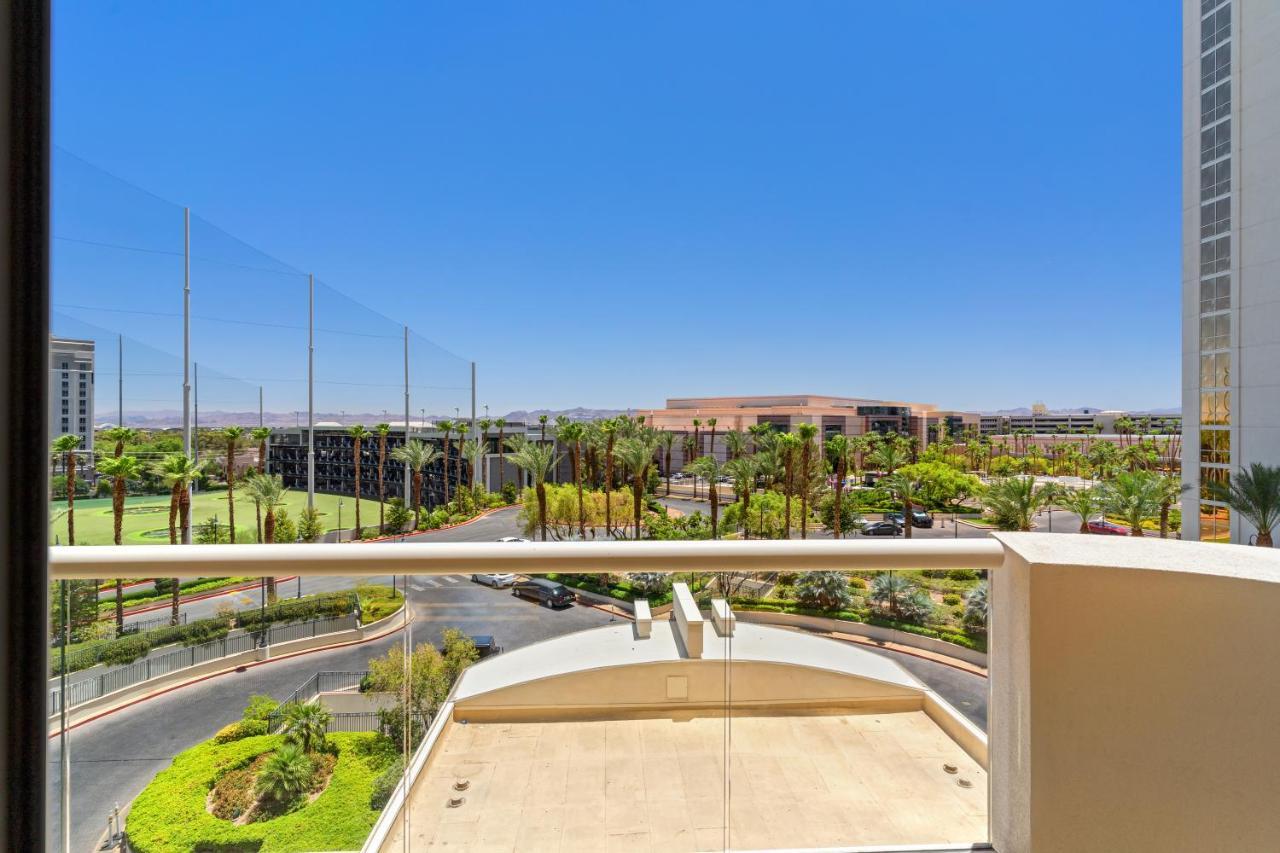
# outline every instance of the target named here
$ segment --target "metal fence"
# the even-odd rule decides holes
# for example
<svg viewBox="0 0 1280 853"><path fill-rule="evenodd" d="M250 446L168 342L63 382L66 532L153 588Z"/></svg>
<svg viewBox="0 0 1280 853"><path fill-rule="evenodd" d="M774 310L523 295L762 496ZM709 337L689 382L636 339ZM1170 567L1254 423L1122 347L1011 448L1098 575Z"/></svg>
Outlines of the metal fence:
<svg viewBox="0 0 1280 853"><path fill-rule="evenodd" d="M357 688L364 677L368 675L368 670L362 671L320 671L308 679L283 701L276 708L267 718L268 732L275 732L283 725L284 717L291 706L305 704L315 699L320 693ZM353 731L363 731L371 729L349 729Z"/></svg>
<svg viewBox="0 0 1280 853"><path fill-rule="evenodd" d="M68 708L73 707L135 684L224 657L248 651L261 643L262 633L258 632L234 635L200 644L152 654L135 662L114 668L67 685ZM268 645L315 637L359 627L358 617L353 613L341 617L322 619L271 628L267 633ZM49 697L49 714L56 714L62 710L62 688L52 688Z"/></svg>
<svg viewBox="0 0 1280 853"><path fill-rule="evenodd" d="M132 621L124 626L124 635L146 632L156 628L172 626L172 614L145 619ZM178 625L185 625L188 621L188 614L180 611Z"/></svg>

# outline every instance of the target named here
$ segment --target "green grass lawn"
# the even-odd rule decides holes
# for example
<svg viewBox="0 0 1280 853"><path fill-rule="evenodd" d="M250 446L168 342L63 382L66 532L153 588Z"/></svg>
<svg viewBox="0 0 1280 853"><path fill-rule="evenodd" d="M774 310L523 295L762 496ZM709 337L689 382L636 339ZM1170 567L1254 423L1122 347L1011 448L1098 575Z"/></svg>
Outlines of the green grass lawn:
<svg viewBox="0 0 1280 853"><path fill-rule="evenodd" d="M127 497L123 528L124 544L168 544L168 495ZM111 498L80 499L75 501L76 544L109 545L113 543ZM193 498L191 516L193 527L216 515L225 526L228 511L226 491L197 493ZM248 532L248 542L253 542L256 526L253 501L236 494L236 529ZM56 538L64 545L67 541L66 501L54 501L50 508L49 544ZM326 529L337 529L338 496L316 493L315 503ZM306 491L289 490L285 504L290 517L296 523L306 505ZM362 525L377 525L377 501L364 499L361 504ZM342 524L347 528L354 525L354 498L343 496Z"/></svg>

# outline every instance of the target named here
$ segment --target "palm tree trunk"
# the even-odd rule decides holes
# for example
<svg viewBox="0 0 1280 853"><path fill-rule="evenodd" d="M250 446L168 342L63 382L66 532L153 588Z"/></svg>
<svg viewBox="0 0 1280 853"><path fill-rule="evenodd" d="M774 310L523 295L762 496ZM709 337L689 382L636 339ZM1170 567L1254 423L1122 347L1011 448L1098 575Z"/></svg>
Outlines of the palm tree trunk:
<svg viewBox="0 0 1280 853"><path fill-rule="evenodd" d="M833 530L833 538L837 539L841 539L842 505L842 492L844 479L843 470L843 464L837 468L837 478L834 490L834 498L833 505L834 509Z"/></svg>
<svg viewBox="0 0 1280 853"><path fill-rule="evenodd" d="M263 527L260 501L256 498L254 499L255 507L256 529L256 540L259 545L263 542Z"/></svg>
<svg viewBox="0 0 1280 853"><path fill-rule="evenodd" d="M581 441L577 440L574 447L573 458L573 474L577 491L579 530L580 539L585 540L585 512L583 488L580 466Z"/></svg>
<svg viewBox="0 0 1280 853"><path fill-rule="evenodd" d="M807 509L808 487L809 483L810 451L809 442L806 443L802 457L801 480L801 539L807 539L807 526L808 516Z"/></svg>
<svg viewBox="0 0 1280 853"><path fill-rule="evenodd" d="M353 444L355 499L355 538L361 538L361 443L360 439L354 439Z"/></svg>
<svg viewBox="0 0 1280 853"><path fill-rule="evenodd" d="M742 496L743 508L743 535L744 539L749 539L749 504L751 493L751 486L749 483Z"/></svg>
<svg viewBox="0 0 1280 853"><path fill-rule="evenodd" d="M459 444L455 460L455 466L457 487L455 490L455 499L458 505L457 508L460 513L462 510L462 488L463 484L462 473L462 461L465 433L459 428Z"/></svg>
<svg viewBox="0 0 1280 853"><path fill-rule="evenodd" d="M67 454L67 458L65 464L67 468L66 474L67 498L68 509L67 513L68 545L75 545L74 505L75 495L75 479L76 455L74 451Z"/></svg>
<svg viewBox="0 0 1280 853"><path fill-rule="evenodd" d="M379 533L385 532L385 498L384 477L386 442L386 435L380 432L379 439L378 468L379 517Z"/></svg>
<svg viewBox="0 0 1280 853"><path fill-rule="evenodd" d="M604 489L605 493L605 509L606 535L612 537L611 512L611 502L610 498L613 482L613 445L614 441L613 434L609 433L606 448Z"/></svg>
<svg viewBox="0 0 1280 853"><path fill-rule="evenodd" d="M1160 512L1160 538L1167 538L1169 527L1170 504L1162 502Z"/></svg>
<svg viewBox="0 0 1280 853"><path fill-rule="evenodd" d="M235 465L235 441L229 441L227 448L227 469L226 473L228 502L229 540L231 544L236 544L236 535L234 513L234 487Z"/></svg>
<svg viewBox="0 0 1280 853"><path fill-rule="evenodd" d="M547 516L545 484L541 481L537 481L535 490L538 503L540 535L543 542L547 541Z"/></svg>
<svg viewBox="0 0 1280 853"><path fill-rule="evenodd" d="M503 491L505 484L505 465L504 428L499 426L498 439L499 471L499 492Z"/></svg>
<svg viewBox="0 0 1280 853"><path fill-rule="evenodd" d="M171 489L171 500L169 510L168 522L169 528L169 541L171 545L177 544L177 515L178 511L179 495L181 488L181 480L174 483Z"/></svg>
<svg viewBox="0 0 1280 853"><path fill-rule="evenodd" d="M1273 547L1273 540L1271 530L1266 530L1264 531L1259 531L1255 540L1255 545L1261 547Z"/></svg>
<svg viewBox="0 0 1280 853"><path fill-rule="evenodd" d="M790 539L792 478L791 463L787 462L784 475L784 523L783 538Z"/></svg>
<svg viewBox="0 0 1280 853"><path fill-rule="evenodd" d="M665 467L664 465L666 484L666 496L670 497L671 491L671 463L672 465L671 449L669 445L665 451Z"/></svg>
<svg viewBox="0 0 1280 853"><path fill-rule="evenodd" d="M269 506L267 510L264 526L264 530L266 543L271 544L275 541L275 520L274 508ZM266 593L268 604L276 604L277 596L276 582L274 576L267 576L265 580Z"/></svg>
<svg viewBox="0 0 1280 853"><path fill-rule="evenodd" d="M718 490L714 478L709 481L709 495L711 515L712 539L718 539Z"/></svg>
<svg viewBox="0 0 1280 853"><path fill-rule="evenodd" d="M904 500L903 504L904 506L903 512L904 518L904 538L908 539L912 538L913 519L912 516L912 502L909 500Z"/></svg>
<svg viewBox="0 0 1280 853"><path fill-rule="evenodd" d="M417 530L420 524L422 490L423 482L423 476L421 470L413 470L412 478L413 498L413 507L415 518L414 529Z"/></svg>
<svg viewBox="0 0 1280 853"><path fill-rule="evenodd" d="M643 474L639 474L634 480L633 487L634 532L634 539L638 541L641 538L640 533L641 528L642 508L644 485Z"/></svg>

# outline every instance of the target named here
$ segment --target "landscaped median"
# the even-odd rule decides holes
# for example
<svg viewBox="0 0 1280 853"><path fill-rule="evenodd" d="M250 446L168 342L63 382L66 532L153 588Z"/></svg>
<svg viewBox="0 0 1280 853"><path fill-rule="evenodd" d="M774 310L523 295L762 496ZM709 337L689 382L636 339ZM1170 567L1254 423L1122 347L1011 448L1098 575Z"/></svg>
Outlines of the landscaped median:
<svg viewBox="0 0 1280 853"><path fill-rule="evenodd" d="M285 744L283 735L256 736L221 744L210 741L184 751L144 789L129 809L127 835L131 849L139 853L185 850L212 851L277 851L357 850L362 846L381 810L373 807L375 782L381 773L396 760L396 752L388 739L376 733L337 733L326 736L328 748L321 756L334 756L331 772L318 793L310 789L274 811L262 810L252 816L260 818L249 822L233 808L223 809L224 801L246 792L230 790L241 778L250 791L264 759ZM224 780L217 797L210 795Z"/></svg>

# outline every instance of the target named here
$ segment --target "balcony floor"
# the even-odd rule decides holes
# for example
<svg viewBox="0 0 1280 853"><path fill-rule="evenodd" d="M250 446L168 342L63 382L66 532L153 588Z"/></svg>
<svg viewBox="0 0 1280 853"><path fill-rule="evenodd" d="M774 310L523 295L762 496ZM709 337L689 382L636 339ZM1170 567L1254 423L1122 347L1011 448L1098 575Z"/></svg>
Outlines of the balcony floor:
<svg viewBox="0 0 1280 853"><path fill-rule="evenodd" d="M723 768L724 719L718 715L586 721L451 724L409 799L409 848L477 851L552 850L575 851L703 851L724 849ZM922 712L843 712L817 715L754 715L733 717L729 846L735 849L817 847L982 841L987 833L987 774ZM464 805L453 810L444 806L456 777L471 780ZM396 825L382 850L401 851L403 826ZM943 772L944 762L959 766L958 776ZM960 788L959 776L973 781L973 788Z"/></svg>

